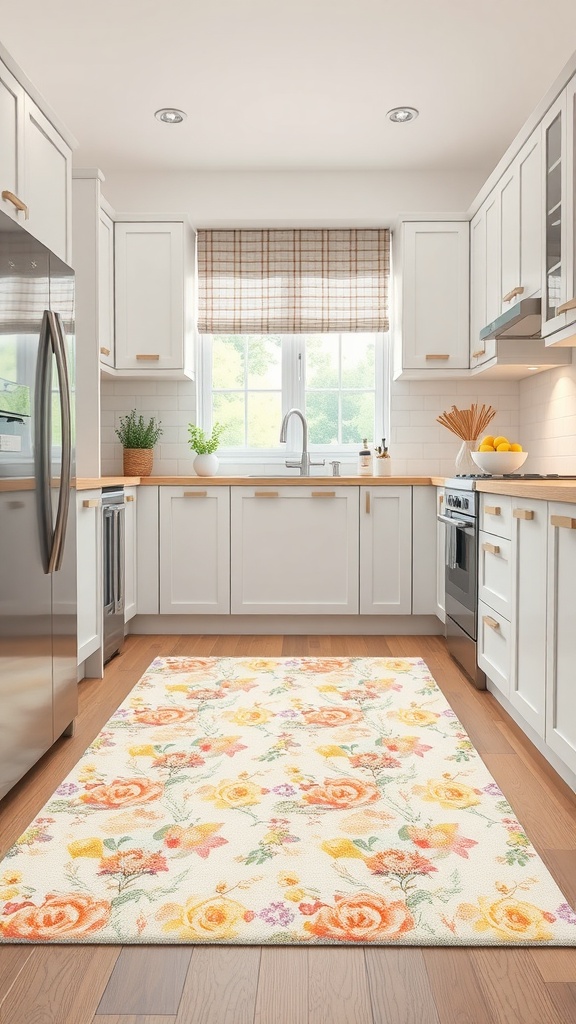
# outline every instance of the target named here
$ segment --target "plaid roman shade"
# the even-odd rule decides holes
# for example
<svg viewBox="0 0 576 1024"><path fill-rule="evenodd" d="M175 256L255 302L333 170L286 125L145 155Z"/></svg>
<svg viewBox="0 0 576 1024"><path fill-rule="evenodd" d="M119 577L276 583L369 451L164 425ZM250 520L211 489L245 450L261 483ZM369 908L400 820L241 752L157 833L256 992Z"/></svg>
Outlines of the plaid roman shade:
<svg viewBox="0 0 576 1024"><path fill-rule="evenodd" d="M199 333L242 334L345 332L383 332L388 330L388 287L390 263L390 238L388 229L314 230L198 230L198 274L199 280L198 327Z"/></svg>

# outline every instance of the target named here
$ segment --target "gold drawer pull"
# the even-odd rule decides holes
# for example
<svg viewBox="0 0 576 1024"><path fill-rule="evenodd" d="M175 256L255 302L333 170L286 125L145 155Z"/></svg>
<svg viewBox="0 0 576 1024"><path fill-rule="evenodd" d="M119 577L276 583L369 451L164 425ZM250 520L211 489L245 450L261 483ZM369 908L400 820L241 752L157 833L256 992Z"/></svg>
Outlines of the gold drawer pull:
<svg viewBox="0 0 576 1024"><path fill-rule="evenodd" d="M184 492L182 497L189 498L200 498L207 497L207 491L205 490L201 491L197 491L189 492Z"/></svg>
<svg viewBox="0 0 576 1024"><path fill-rule="evenodd" d="M485 347L472 352L472 358L478 358L481 356L486 354L486 349Z"/></svg>
<svg viewBox="0 0 576 1024"><path fill-rule="evenodd" d="M371 493L370 491L366 491L365 500L365 512L370 515L371 507Z"/></svg>
<svg viewBox="0 0 576 1024"><path fill-rule="evenodd" d="M484 542L482 546L483 551L495 554L499 554L500 550L499 546L488 542Z"/></svg>
<svg viewBox="0 0 576 1024"><path fill-rule="evenodd" d="M514 298L523 294L524 292L524 287L518 286L509 291L506 295L502 296L502 302L510 302Z"/></svg>
<svg viewBox="0 0 576 1024"><path fill-rule="evenodd" d="M312 491L310 495L314 498L333 498L337 495L335 491L327 491L324 490L320 491Z"/></svg>
<svg viewBox="0 0 576 1024"><path fill-rule="evenodd" d="M550 518L550 522L553 527L562 528L572 529L576 529L576 519L566 516L562 516L552 515Z"/></svg>
<svg viewBox="0 0 576 1024"><path fill-rule="evenodd" d="M280 496L278 491L254 491L254 497L261 498L276 498Z"/></svg>
<svg viewBox="0 0 576 1024"><path fill-rule="evenodd" d="M127 502L131 502L135 501L135 497L132 495L129 495L125 496L125 501Z"/></svg>
<svg viewBox="0 0 576 1024"><path fill-rule="evenodd" d="M159 354L137 354L135 359L142 361L158 361L160 358Z"/></svg>
<svg viewBox="0 0 576 1024"><path fill-rule="evenodd" d="M110 356L110 349L105 347L100 347L100 354L104 356Z"/></svg>
<svg viewBox="0 0 576 1024"><path fill-rule="evenodd" d="M438 498L439 504L441 505L444 501L444 495L442 494L440 494Z"/></svg>
<svg viewBox="0 0 576 1024"><path fill-rule="evenodd" d="M100 499L84 499L82 503L83 508L95 508L100 506Z"/></svg>
<svg viewBox="0 0 576 1024"><path fill-rule="evenodd" d="M501 514L501 508L497 506L484 506L484 512L489 515L500 516Z"/></svg>
<svg viewBox="0 0 576 1024"><path fill-rule="evenodd" d="M11 202L17 209L25 214L25 219L29 219L29 210L26 204L21 200L12 192L8 190L2 190L2 199Z"/></svg>
<svg viewBox="0 0 576 1024"><path fill-rule="evenodd" d="M513 517L523 520L534 520L534 511L526 509L515 508L513 511Z"/></svg>
<svg viewBox="0 0 576 1024"><path fill-rule="evenodd" d="M425 357L426 360L448 360L451 356L448 354L426 354Z"/></svg>
<svg viewBox="0 0 576 1024"><path fill-rule="evenodd" d="M576 308L576 298L572 298L556 308L556 316L562 313Z"/></svg>
<svg viewBox="0 0 576 1024"><path fill-rule="evenodd" d="M487 614L483 616L483 621L485 625L494 630L499 630L500 626L499 622Z"/></svg>

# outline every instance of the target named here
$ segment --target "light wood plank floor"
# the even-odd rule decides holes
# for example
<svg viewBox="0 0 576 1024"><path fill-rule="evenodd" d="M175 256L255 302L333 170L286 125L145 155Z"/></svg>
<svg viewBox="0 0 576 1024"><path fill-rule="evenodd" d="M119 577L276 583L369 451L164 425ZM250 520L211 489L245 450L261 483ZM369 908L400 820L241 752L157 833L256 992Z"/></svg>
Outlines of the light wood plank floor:
<svg viewBox="0 0 576 1024"><path fill-rule="evenodd" d="M255 1024L576 1024L576 949L445 948L352 948L39 946L0 947L0 1024ZM108 665L104 680L85 680L80 686L80 708L75 737L61 740L0 804L0 855L4 854L37 813L156 655L296 655L423 656L549 869L573 905L576 901L576 798L488 693L475 691L448 655L442 637L198 636L129 637L123 653Z"/></svg>

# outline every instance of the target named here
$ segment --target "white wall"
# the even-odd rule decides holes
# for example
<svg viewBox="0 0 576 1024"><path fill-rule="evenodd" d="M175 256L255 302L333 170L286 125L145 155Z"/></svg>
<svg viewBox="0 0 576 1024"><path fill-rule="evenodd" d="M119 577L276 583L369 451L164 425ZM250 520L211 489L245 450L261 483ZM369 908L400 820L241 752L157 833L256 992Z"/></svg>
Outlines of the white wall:
<svg viewBox="0 0 576 1024"><path fill-rule="evenodd" d="M524 469L544 473L576 474L576 350L573 350L572 365L555 368L523 380L519 383L520 401L519 409L521 441L530 454Z"/></svg>
<svg viewBox="0 0 576 1024"><path fill-rule="evenodd" d="M465 212L485 179L482 173L364 172L210 172L128 174L116 172L107 173L104 169L106 179L101 192L117 212L140 213L187 213L194 227L340 227L370 227L389 226L400 213Z"/></svg>

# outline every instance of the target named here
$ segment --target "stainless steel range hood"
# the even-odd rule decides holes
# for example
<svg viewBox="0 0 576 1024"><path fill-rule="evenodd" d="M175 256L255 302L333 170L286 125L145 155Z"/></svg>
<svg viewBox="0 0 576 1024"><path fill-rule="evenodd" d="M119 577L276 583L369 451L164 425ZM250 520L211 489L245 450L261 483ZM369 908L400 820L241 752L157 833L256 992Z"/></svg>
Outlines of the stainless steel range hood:
<svg viewBox="0 0 576 1024"><path fill-rule="evenodd" d="M539 339L541 335L541 299L533 297L522 299L511 307L480 331L479 337L481 341L496 338L526 338Z"/></svg>

